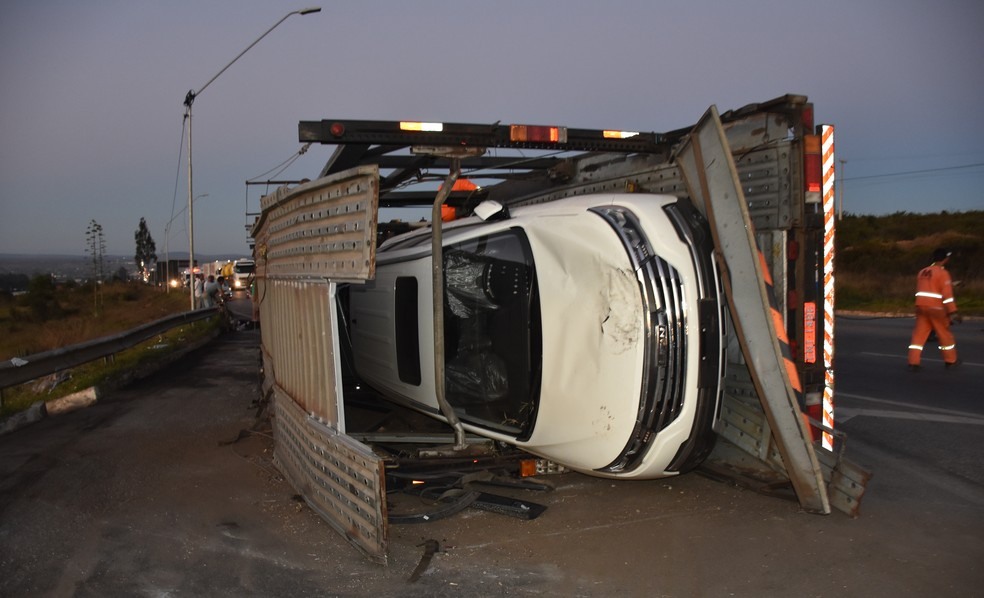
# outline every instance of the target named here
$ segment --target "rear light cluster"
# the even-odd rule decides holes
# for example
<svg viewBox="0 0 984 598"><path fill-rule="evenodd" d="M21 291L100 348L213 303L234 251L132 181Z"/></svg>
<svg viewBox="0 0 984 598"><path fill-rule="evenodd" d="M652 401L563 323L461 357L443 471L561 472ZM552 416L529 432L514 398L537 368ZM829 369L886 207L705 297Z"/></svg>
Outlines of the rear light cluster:
<svg viewBox="0 0 984 598"><path fill-rule="evenodd" d="M807 203L820 203L822 191L822 167L821 140L819 136L815 135L804 135L804 181Z"/></svg>
<svg viewBox="0 0 984 598"><path fill-rule="evenodd" d="M534 142L567 143L567 131L566 127L524 125L510 125L510 141L517 142Z"/></svg>
<svg viewBox="0 0 984 598"><path fill-rule="evenodd" d="M433 122L400 121L400 129L403 131L439 132L443 132L443 123L434 122Z"/></svg>
<svg viewBox="0 0 984 598"><path fill-rule="evenodd" d="M472 148L485 150L490 147L552 151L613 151L629 153L661 153L670 149L665 135L613 129L583 129L549 125L491 123L485 124L418 121L413 120L391 121L332 120L325 119L319 122L307 121L300 122L300 135L304 140L346 144L361 143L383 147L393 146L381 153L387 153L395 148L410 146L417 153L434 153L436 148Z"/></svg>
<svg viewBox="0 0 984 598"><path fill-rule="evenodd" d="M540 458L532 458L520 460L519 465L519 473L520 477L528 477L555 474L567 473L569 470L564 466L548 460Z"/></svg>
<svg viewBox="0 0 984 598"><path fill-rule="evenodd" d="M515 143L544 144L567 144L571 139L568 127L514 124L508 126L508 141ZM474 134L477 126L471 125L459 125L436 122L410 121L399 121L399 131L407 132L462 134L466 129L469 134ZM638 131L602 130L600 139L615 140L621 140L630 139L641 135ZM345 124L338 122L333 122L329 128L331 135L336 138L340 138L346 134ZM585 132L578 133L583 136Z"/></svg>
<svg viewBox="0 0 984 598"><path fill-rule="evenodd" d="M641 133L637 132L624 131L608 130L604 130L603 133L603 137L607 139L625 139L637 136Z"/></svg>

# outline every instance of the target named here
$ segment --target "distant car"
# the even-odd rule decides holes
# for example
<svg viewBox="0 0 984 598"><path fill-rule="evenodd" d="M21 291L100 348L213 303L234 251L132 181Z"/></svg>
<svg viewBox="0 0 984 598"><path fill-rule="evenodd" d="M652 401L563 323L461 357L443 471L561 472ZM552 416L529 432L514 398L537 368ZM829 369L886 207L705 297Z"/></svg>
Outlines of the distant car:
<svg viewBox="0 0 984 598"><path fill-rule="evenodd" d="M706 224L689 203L671 196L644 194L584 195L517 209L506 218L484 220L472 217L443 226L445 395L466 430L513 445L576 470L603 477L652 478L668 476L696 467L712 448L723 373L723 317L720 287ZM349 286L348 324L357 375L385 397L443 420L435 393L431 262L431 232L429 228L391 238L378 249L375 280Z"/></svg>

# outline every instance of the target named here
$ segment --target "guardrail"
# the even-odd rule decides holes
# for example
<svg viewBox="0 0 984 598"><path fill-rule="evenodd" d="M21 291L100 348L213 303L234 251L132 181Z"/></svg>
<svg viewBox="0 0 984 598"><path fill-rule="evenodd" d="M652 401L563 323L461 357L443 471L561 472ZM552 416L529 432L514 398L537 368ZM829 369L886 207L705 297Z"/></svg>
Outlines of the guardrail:
<svg viewBox="0 0 984 598"><path fill-rule="evenodd" d="M22 357L16 357L0 363L0 390L81 365L122 351L178 326L202 320L219 314L221 308L213 307L186 312L163 318L127 331L78 344Z"/></svg>

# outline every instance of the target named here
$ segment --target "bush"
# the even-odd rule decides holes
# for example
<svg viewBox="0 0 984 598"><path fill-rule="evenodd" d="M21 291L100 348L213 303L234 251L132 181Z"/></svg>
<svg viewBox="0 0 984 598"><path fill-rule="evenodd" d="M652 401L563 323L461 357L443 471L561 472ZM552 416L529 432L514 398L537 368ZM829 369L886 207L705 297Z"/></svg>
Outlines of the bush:
<svg viewBox="0 0 984 598"><path fill-rule="evenodd" d="M171 329L157 338L149 340L115 355L113 361L96 360L56 375L60 383L52 387L40 388L36 380L4 390L4 400L0 408L0 417L11 415L25 409L38 400L50 401L96 385L103 391L124 385L135 378L155 370L196 345L214 336L221 325L220 318L212 318Z"/></svg>
<svg viewBox="0 0 984 598"><path fill-rule="evenodd" d="M57 299L56 289L52 278L47 275L38 275L31 279L25 299L26 306L30 308L33 318L37 321L43 321L56 318L63 314Z"/></svg>
<svg viewBox="0 0 984 598"><path fill-rule="evenodd" d="M165 293L145 285L120 283L119 285L107 284L98 289L106 306L99 315L93 315L93 302L94 286L87 284L74 289L62 288L57 294L58 312L51 311L43 321L34 317L29 294L16 297L14 303L5 310L0 306L0 359L27 355L85 341L115 333L188 309L187 296L177 293Z"/></svg>
<svg viewBox="0 0 984 598"><path fill-rule="evenodd" d="M837 223L836 238L836 287L838 309L908 311L912 309L916 272L931 263L933 250L942 246L952 249L954 255L947 267L955 281L961 281L955 291L957 302L963 313L984 314L984 210L961 213L915 214L903 212L881 217L849 214Z"/></svg>

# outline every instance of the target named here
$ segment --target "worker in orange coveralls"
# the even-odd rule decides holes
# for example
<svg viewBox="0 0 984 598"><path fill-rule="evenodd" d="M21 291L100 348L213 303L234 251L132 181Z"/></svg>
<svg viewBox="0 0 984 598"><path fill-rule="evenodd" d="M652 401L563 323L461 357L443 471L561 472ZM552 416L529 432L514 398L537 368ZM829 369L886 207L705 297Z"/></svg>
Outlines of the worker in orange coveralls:
<svg viewBox="0 0 984 598"><path fill-rule="evenodd" d="M916 313L916 321L908 351L908 370L919 372L923 346L932 330L936 333L946 368L951 368L959 365L954 336L950 330L951 320L957 323L962 322L962 317L957 311L957 306L953 296L951 276L944 267L949 261L952 252L944 248L939 248L934 252L933 263L920 271L917 277L917 284L915 297Z"/></svg>

